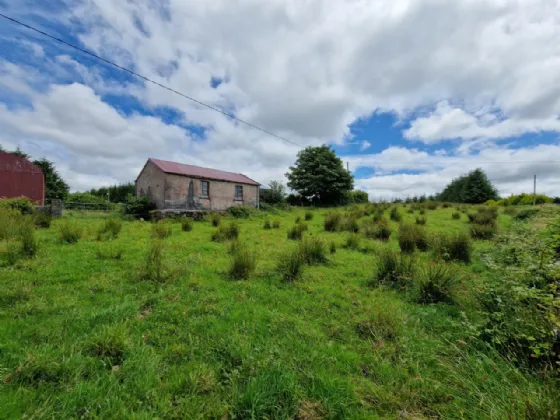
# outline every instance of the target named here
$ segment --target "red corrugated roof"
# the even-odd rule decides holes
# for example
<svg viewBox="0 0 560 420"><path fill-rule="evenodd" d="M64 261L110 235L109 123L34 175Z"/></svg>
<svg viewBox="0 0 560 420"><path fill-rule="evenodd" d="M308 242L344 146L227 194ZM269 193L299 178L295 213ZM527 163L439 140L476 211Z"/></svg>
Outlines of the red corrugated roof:
<svg viewBox="0 0 560 420"><path fill-rule="evenodd" d="M188 176L199 178L218 180L259 186L260 184L253 180L242 174L229 172L213 169L173 162L150 158L148 161L151 162L163 171L163 172Z"/></svg>

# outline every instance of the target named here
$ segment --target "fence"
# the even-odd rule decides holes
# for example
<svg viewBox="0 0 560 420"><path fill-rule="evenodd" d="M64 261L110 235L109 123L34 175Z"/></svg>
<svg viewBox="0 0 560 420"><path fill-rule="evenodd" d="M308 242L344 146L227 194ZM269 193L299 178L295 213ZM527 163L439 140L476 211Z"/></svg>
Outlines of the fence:
<svg viewBox="0 0 560 420"><path fill-rule="evenodd" d="M103 212L117 211L121 210L124 206L124 204L118 203L112 203L108 202L102 203L97 203L75 202L64 202L63 205L65 210L95 211L105 211Z"/></svg>

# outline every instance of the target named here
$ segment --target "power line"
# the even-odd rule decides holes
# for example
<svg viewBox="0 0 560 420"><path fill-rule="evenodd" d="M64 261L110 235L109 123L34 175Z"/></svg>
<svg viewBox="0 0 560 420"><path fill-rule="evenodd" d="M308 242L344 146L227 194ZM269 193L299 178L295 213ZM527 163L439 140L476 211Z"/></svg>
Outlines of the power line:
<svg viewBox="0 0 560 420"><path fill-rule="evenodd" d="M358 166L392 166L413 167L418 165L443 166L457 164L479 165L494 164L545 164L560 163L560 160L545 160L541 161L525 160L499 161L467 161L462 162L456 157L450 157L449 162L395 162L384 162L382 161L366 162L362 165L360 165L360 158L353 158L354 155L342 156L342 159L354 160L358 161Z"/></svg>
<svg viewBox="0 0 560 420"><path fill-rule="evenodd" d="M0 16L8 20L49 38L88 55L104 62L112 66L135 76L185 98L189 100L214 111L222 114L232 119L276 138L287 142L302 148L305 147L295 142L284 137L280 136L260 127L236 117L233 115L178 91L122 66L82 48L45 32L13 18L0 13Z"/></svg>

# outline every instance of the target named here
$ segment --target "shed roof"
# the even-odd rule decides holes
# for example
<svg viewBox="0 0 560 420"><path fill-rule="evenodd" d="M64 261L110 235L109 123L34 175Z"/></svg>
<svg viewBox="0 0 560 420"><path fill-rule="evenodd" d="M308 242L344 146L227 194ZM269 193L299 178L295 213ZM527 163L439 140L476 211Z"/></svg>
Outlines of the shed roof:
<svg viewBox="0 0 560 420"><path fill-rule="evenodd" d="M259 186L260 184L244 175L243 174L230 172L180 163L149 158L148 162L151 162L164 172L174 174L189 176L197 178L210 179Z"/></svg>

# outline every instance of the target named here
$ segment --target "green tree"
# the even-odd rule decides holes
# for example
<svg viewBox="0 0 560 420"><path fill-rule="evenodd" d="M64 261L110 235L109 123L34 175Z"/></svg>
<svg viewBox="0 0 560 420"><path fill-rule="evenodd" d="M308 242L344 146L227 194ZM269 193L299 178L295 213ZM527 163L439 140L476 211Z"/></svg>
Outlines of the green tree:
<svg viewBox="0 0 560 420"><path fill-rule="evenodd" d="M484 203L489 200L499 200L499 196L496 189L489 180L483 170L479 168L468 174L466 183L463 194L463 201L467 203L476 204Z"/></svg>
<svg viewBox="0 0 560 420"><path fill-rule="evenodd" d="M127 199L127 195L136 195L136 188L134 183L130 182L125 184L115 185L107 187L102 187L98 189L92 189L88 192L93 196L102 197L106 201L108 197L111 202L115 202L124 203Z"/></svg>
<svg viewBox="0 0 560 420"><path fill-rule="evenodd" d="M291 167L286 175L289 181L287 186L296 191L303 197L312 200L315 204L322 205L330 205L342 203L347 193L353 189L354 183L353 176L344 168L342 160L336 156L335 152L328 146L324 145L319 147L309 147L299 152L295 165Z"/></svg>
<svg viewBox="0 0 560 420"><path fill-rule="evenodd" d="M45 179L45 200L58 199L65 200L69 192L69 187L56 170L54 164L43 157L42 159L33 161L33 163L42 168Z"/></svg>
<svg viewBox="0 0 560 420"><path fill-rule="evenodd" d="M262 201L268 204L273 204L271 205L286 203L286 194L284 185L278 181L271 181L269 184L269 189L262 190Z"/></svg>

